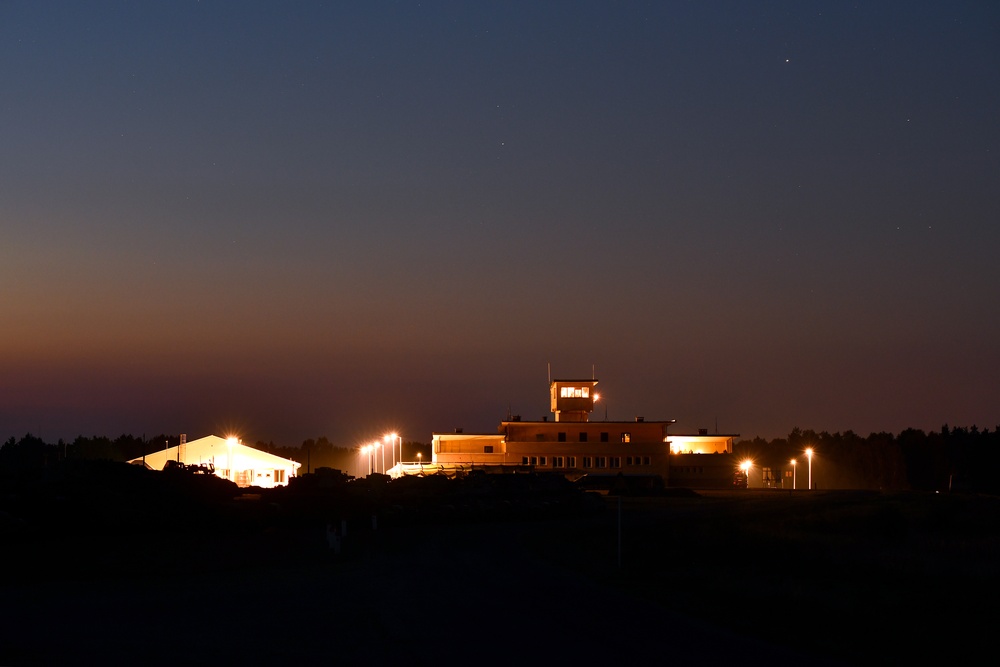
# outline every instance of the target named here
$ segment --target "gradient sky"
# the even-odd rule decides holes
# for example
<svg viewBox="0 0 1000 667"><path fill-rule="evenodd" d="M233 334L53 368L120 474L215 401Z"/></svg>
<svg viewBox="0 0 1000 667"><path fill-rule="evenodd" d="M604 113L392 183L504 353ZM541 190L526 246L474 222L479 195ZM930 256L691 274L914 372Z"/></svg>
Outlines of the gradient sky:
<svg viewBox="0 0 1000 667"><path fill-rule="evenodd" d="M346 446L396 428L408 439L429 441L433 431L492 431L509 410L531 420L548 413L547 363L557 378L598 376L610 419L677 419L677 432L700 428L772 438L800 428L870 431L1000 424L1000 8L993 2L793 2L2 2L0 18L0 437L188 433L190 437L229 432L288 445L323 434Z"/></svg>

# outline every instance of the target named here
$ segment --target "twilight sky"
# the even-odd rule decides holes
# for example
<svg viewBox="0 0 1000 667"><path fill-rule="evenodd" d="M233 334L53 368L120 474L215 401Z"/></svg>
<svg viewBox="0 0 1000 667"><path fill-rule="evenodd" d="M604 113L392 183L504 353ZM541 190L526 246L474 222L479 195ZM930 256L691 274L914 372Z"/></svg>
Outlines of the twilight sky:
<svg viewBox="0 0 1000 667"><path fill-rule="evenodd" d="M236 433L288 445L322 435L349 446L395 428L407 439L429 441L432 431L492 431L509 410L531 420L548 413L547 363L557 378L598 376L610 419L677 419L677 432L700 428L777 438L794 427L858 432L1000 424L1000 4L992 2L293 2L11 2L0 5L0 439L32 432L50 441L82 435Z"/></svg>

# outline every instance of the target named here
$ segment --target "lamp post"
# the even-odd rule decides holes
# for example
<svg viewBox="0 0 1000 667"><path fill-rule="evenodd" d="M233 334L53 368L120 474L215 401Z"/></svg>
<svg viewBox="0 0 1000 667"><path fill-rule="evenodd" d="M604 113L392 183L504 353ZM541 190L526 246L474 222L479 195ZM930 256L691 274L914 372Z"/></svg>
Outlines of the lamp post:
<svg viewBox="0 0 1000 667"><path fill-rule="evenodd" d="M753 463L749 460L745 460L741 463L740 468L743 472L746 478L747 487L749 490L749 473L752 468Z"/></svg>
<svg viewBox="0 0 1000 667"><path fill-rule="evenodd" d="M797 489L796 488L796 480L797 464L796 459L791 459L790 463L793 467L793 490Z"/></svg>
<svg viewBox="0 0 1000 667"><path fill-rule="evenodd" d="M811 490L812 488L811 461L812 462L813 451L812 448L807 448L805 451L808 461L808 489Z"/></svg>
<svg viewBox="0 0 1000 667"><path fill-rule="evenodd" d="M383 465L382 467L384 472L384 450L381 442L375 441L372 445L374 449L375 453L375 457L376 469L378 468L378 450L382 449L382 461Z"/></svg>
<svg viewBox="0 0 1000 667"><path fill-rule="evenodd" d="M368 445L361 445L361 455L364 457L361 461L361 471L364 475L368 475L372 474L372 448Z"/></svg>
<svg viewBox="0 0 1000 667"><path fill-rule="evenodd" d="M418 460L418 464L420 467L421 473L422 471L422 452L418 452L417 455Z"/></svg>
<svg viewBox="0 0 1000 667"><path fill-rule="evenodd" d="M401 463L402 457L401 447L402 443L401 436L399 436L395 433L389 433L382 437L384 441L390 444L391 450L391 466L393 467L397 464L396 451L396 445L397 437L399 440L399 460Z"/></svg>

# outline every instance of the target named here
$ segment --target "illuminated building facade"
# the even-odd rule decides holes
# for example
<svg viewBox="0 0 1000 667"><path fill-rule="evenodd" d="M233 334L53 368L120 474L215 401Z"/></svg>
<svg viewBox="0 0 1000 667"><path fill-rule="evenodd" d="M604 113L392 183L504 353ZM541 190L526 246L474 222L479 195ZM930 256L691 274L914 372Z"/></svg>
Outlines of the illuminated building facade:
<svg viewBox="0 0 1000 667"><path fill-rule="evenodd" d="M295 477L301 464L245 445L235 438L223 438L212 435L188 442L183 434L179 446L163 449L129 461L134 464L143 464L151 469L162 470L171 462L201 469L217 476L234 482L241 487L273 488L279 486L287 486L291 477Z"/></svg>
<svg viewBox="0 0 1000 667"><path fill-rule="evenodd" d="M524 421L515 416L501 423L496 434L434 433L432 445L432 462L423 466L424 474L437 467L441 471L493 466L499 470L512 466L526 466L538 471L560 472L572 478L587 476L658 475L670 486L693 488L731 488L736 464L731 453L735 435L709 435L706 430L695 434L671 434L667 431L674 421L647 421L640 417L632 421L590 421L596 398L596 380L555 380L550 383L550 407L555 420ZM398 474L413 474L409 466L402 466Z"/></svg>

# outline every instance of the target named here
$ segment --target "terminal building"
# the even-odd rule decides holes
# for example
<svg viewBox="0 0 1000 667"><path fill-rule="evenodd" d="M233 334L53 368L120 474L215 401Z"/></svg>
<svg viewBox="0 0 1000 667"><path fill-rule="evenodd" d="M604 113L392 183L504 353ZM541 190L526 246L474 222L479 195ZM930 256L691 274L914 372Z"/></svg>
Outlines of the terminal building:
<svg viewBox="0 0 1000 667"><path fill-rule="evenodd" d="M550 382L550 407L554 419L544 418L540 421L523 421L517 416L509 416L494 433L434 433L432 444L432 461L418 467L401 463L390 475L439 472L449 473L478 468L506 471L512 467L561 473L574 480L589 476L660 476L667 486L701 489L732 488L736 466L732 451L734 440L739 434L709 435L705 429L695 434L677 434L668 432L676 420L650 421L638 417L633 421L590 421L595 404L597 380L554 380Z"/></svg>

